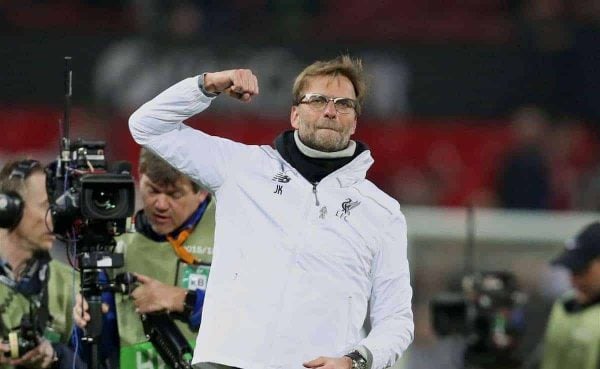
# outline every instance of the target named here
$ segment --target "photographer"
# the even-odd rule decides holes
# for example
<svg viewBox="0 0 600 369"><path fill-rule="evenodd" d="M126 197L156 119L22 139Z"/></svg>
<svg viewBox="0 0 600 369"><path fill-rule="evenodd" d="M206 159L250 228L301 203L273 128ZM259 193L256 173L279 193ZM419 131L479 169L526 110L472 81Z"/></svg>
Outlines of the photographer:
<svg viewBox="0 0 600 369"><path fill-rule="evenodd" d="M553 260L552 264L566 268L570 273L573 290L569 292L555 303L549 321L544 342L544 350L541 369L561 369L566 368L589 369L596 369L600 367L600 222L595 222L585 227L575 238L567 242L563 253Z"/></svg>
<svg viewBox="0 0 600 369"><path fill-rule="evenodd" d="M193 343L200 321L205 288L212 254L215 206L208 193L157 156L146 150L141 150L139 166L140 186L143 208L135 216L135 232L119 236L116 251L124 254L124 270L136 273L138 285L130 295L114 295L114 306L109 308L104 320L116 309L120 350L120 368L157 368L162 365L153 346L147 341L139 314L166 311L180 320L177 325L189 342ZM83 329L90 320L87 303L83 300L84 314L81 310L81 297L77 296L79 304L73 308L73 315L77 325Z"/></svg>
<svg viewBox="0 0 600 369"><path fill-rule="evenodd" d="M73 353L64 343L68 341L71 324L70 307L72 300L73 277L68 266L51 260L49 254L54 238L48 212L49 205L45 184L46 176L44 170L38 161L32 160L8 162L0 172L0 310L1 314L0 333L3 342L0 346L0 368L82 368L82 362L73 363ZM19 334L19 349L18 358L7 358L14 354L7 343L9 334ZM12 349L16 348L12 341Z"/></svg>

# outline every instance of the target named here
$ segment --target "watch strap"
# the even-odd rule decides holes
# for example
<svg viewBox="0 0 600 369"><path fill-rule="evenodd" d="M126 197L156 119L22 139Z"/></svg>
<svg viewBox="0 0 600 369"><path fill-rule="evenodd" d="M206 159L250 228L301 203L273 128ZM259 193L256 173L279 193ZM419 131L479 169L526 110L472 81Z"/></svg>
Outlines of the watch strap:
<svg viewBox="0 0 600 369"><path fill-rule="evenodd" d="M343 356L349 357L352 361L352 369L367 369L367 360L361 355L359 351L355 350Z"/></svg>

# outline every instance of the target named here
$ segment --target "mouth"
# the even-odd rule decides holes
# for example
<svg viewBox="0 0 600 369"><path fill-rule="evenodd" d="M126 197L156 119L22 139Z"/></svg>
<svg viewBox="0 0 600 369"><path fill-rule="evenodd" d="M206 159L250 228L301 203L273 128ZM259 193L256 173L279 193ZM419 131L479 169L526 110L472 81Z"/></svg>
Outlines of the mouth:
<svg viewBox="0 0 600 369"><path fill-rule="evenodd" d="M336 132L336 133L340 131L334 127L317 127L317 130L326 130Z"/></svg>
<svg viewBox="0 0 600 369"><path fill-rule="evenodd" d="M170 217L166 216L167 215L152 214L151 218L154 223L162 225L170 222Z"/></svg>

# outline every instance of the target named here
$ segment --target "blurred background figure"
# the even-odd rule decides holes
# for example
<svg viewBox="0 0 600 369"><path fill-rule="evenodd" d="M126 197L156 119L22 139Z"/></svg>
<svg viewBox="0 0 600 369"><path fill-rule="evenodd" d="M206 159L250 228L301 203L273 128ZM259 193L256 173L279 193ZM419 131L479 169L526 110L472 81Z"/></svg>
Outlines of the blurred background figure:
<svg viewBox="0 0 600 369"><path fill-rule="evenodd" d="M544 112L533 106L527 106L517 109L511 119L511 127L514 138L513 147L506 155L500 167L498 175L498 196L500 205L505 208L528 209L547 209L550 205L551 178L549 165L544 152L543 139L547 135L549 122Z"/></svg>
<svg viewBox="0 0 600 369"><path fill-rule="evenodd" d="M566 268L569 272L571 280L572 290L555 302L547 328L543 350L542 369L555 369L568 367L586 369L597 369L600 359L600 223L596 222L587 226L572 239L567 242L564 251L551 264Z"/></svg>

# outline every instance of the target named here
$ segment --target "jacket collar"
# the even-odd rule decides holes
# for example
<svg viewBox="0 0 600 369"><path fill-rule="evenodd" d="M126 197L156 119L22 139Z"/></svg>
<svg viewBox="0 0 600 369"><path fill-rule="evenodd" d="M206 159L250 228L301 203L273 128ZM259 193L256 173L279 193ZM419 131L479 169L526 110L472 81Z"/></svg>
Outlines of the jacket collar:
<svg viewBox="0 0 600 369"><path fill-rule="evenodd" d="M341 168L327 176L324 180L331 178L336 178L341 187L348 187L356 183L365 179L367 172L374 162L370 150L365 150L350 162Z"/></svg>
<svg viewBox="0 0 600 369"><path fill-rule="evenodd" d="M370 150L365 150L349 163L325 177L320 183L335 181L339 184L340 187L348 187L365 179L368 170L374 162ZM270 146L264 146L263 149L267 155L281 163L282 167L282 171L291 171L299 177L303 178L301 174L274 149Z"/></svg>
<svg viewBox="0 0 600 369"><path fill-rule="evenodd" d="M352 158L326 159L320 162L319 159L309 158L300 152L295 144L293 135L294 131L286 131L279 135L274 142L274 148L264 149L267 154L281 163L283 172L289 170L311 183L322 183L337 180L340 187L347 187L366 178L366 174L374 161L367 146L360 142L356 142L356 152ZM315 168L322 174L315 180L311 176L315 167L322 163L327 166L330 170L319 168Z"/></svg>

